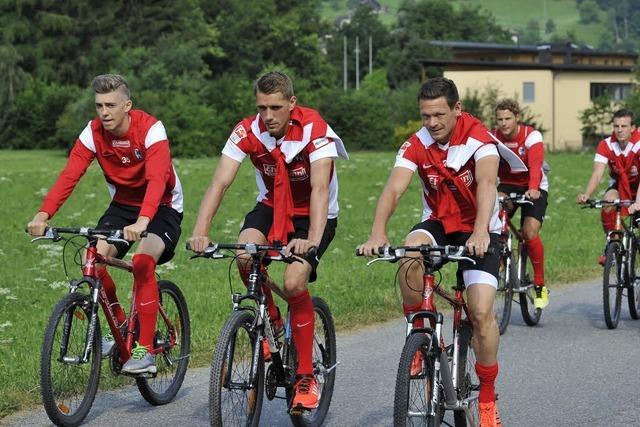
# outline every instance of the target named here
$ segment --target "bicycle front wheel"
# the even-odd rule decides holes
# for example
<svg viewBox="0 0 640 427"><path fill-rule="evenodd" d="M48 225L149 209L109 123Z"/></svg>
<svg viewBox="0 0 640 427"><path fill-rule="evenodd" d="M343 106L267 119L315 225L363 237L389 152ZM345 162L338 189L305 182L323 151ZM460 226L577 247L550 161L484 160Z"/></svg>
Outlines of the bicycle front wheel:
<svg viewBox="0 0 640 427"><path fill-rule="evenodd" d="M253 312L245 311L234 311L224 325L214 352L212 363L209 390L209 408L210 422L212 426L258 426L259 422L264 391L264 363L261 342L256 343L262 337L253 326L255 316ZM255 357L254 351L256 347L259 354ZM254 366L254 359L258 362Z"/></svg>
<svg viewBox="0 0 640 427"><path fill-rule="evenodd" d="M523 243L519 243L519 260L518 264L519 272L519 282L520 290L519 297L521 313L524 321L529 326L534 326L538 324L542 313L541 309L535 308L534 304L535 290L530 278L530 266L526 247Z"/></svg>
<svg viewBox="0 0 640 427"><path fill-rule="evenodd" d="M413 426L424 426L435 427L440 426L444 413L443 398L440 388L436 385L435 370L435 354L432 350L432 335L421 333L414 333L407 338L401 354L396 380L394 403L394 426L398 427ZM436 400L439 404L432 410L433 393L437 393Z"/></svg>
<svg viewBox="0 0 640 427"><path fill-rule="evenodd" d="M465 402L465 407L464 411L454 411L454 423L456 427L474 427L479 425L479 411L478 398L480 383L475 368L476 360L475 353L471 345L471 341L473 334L473 330L470 324L464 323L460 329L460 351L458 365L458 390L459 398Z"/></svg>
<svg viewBox="0 0 640 427"><path fill-rule="evenodd" d="M636 269L636 260L638 248L637 238L633 237L629 241L629 246L627 260L627 269L629 282L627 289L627 293L630 316L635 320L640 319L640 283L638 280Z"/></svg>
<svg viewBox="0 0 640 427"><path fill-rule="evenodd" d="M621 257L621 247L620 243L616 241L612 241L607 246L605 253L605 261L603 281L603 303L605 323L609 329L615 329L619 321L621 309L621 300L623 287Z"/></svg>
<svg viewBox="0 0 640 427"><path fill-rule="evenodd" d="M331 312L325 301L318 297L312 298L315 315L315 327L312 354L314 371L320 392L320 398L318 406L315 410L310 411L306 411L301 414L291 414L290 419L295 426L304 427L321 426L328 412L332 397L335 382L336 354L336 343L335 328ZM293 349L295 354L295 347L292 346Z"/></svg>
<svg viewBox="0 0 640 427"><path fill-rule="evenodd" d="M61 299L52 312L45 330L40 363L40 386L43 402L47 415L54 424L61 426L77 426L84 420L91 408L97 391L101 366L101 338L99 324L96 320L92 343L87 362L82 361L85 351L87 334L90 328L91 312L91 302L87 294L71 293Z"/></svg>
<svg viewBox="0 0 640 427"><path fill-rule="evenodd" d="M169 281L162 280L158 282L159 292L159 303L163 310L158 312L154 348L163 350L156 354L157 375L150 378L140 377L136 378L136 383L141 394L146 401L153 405L162 405L172 401L180 388L184 379L188 365L190 344L190 320L186 302L184 297L178 286Z"/></svg>
<svg viewBox="0 0 640 427"><path fill-rule="evenodd" d="M513 287L517 280L512 254L501 256L499 268L498 285L494 302L494 312L501 336L506 330L510 320L513 296Z"/></svg>

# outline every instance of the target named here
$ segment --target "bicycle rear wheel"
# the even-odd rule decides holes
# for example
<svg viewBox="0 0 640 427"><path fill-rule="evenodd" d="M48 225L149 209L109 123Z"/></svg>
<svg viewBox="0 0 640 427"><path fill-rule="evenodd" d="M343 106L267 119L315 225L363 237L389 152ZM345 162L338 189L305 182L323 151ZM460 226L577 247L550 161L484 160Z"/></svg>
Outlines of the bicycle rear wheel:
<svg viewBox="0 0 640 427"><path fill-rule="evenodd" d="M437 388L434 368L436 355L432 349L432 335L421 333L414 333L407 338L401 354L397 373L394 400L394 426L398 427L413 426L424 426L435 427L440 426L444 413L444 397L439 387ZM419 372L414 368L412 373L413 357L421 357L423 361L422 368ZM436 398L439 403L433 412L435 415L431 417L433 392L439 394Z"/></svg>
<svg viewBox="0 0 640 427"><path fill-rule="evenodd" d="M518 264L520 283L519 282L520 290L519 297L521 313L524 321L529 326L534 326L538 324L543 310L535 308L534 304L535 290L530 278L530 266L526 247L523 243L519 243L519 260Z"/></svg>
<svg viewBox="0 0 640 427"><path fill-rule="evenodd" d="M494 304L494 312L501 336L506 330L510 320L513 297L513 287L517 280L512 254L501 256L499 268L498 284Z"/></svg>
<svg viewBox="0 0 640 427"><path fill-rule="evenodd" d="M87 362L82 363L91 316L90 310L91 302L87 294L71 293L63 297L54 308L45 330L40 363L40 388L44 406L47 414L52 422L61 426L77 426L84 420L91 408L97 391L101 366L101 339L99 323L96 318L92 344Z"/></svg>
<svg viewBox="0 0 640 427"><path fill-rule="evenodd" d="M479 423L479 413L478 398L480 383L475 368L476 360L475 353L471 345L473 330L470 324L464 323L460 329L460 351L458 365L458 390L459 398L465 401L467 406L465 411L454 411L454 425L457 427L476 427Z"/></svg>
<svg viewBox="0 0 640 427"><path fill-rule="evenodd" d="M158 282L159 292L159 301L165 316L158 312L154 348L165 348L162 352L156 354L157 375L151 378L137 377L136 381L139 391L146 401L153 405L162 405L172 401L182 385L189 361L190 335L190 319L185 299L178 286L169 281L162 280Z"/></svg>
<svg viewBox="0 0 640 427"><path fill-rule="evenodd" d="M615 329L619 321L621 309L621 301L623 285L621 258L621 244L617 241L612 241L606 246L603 282L603 303L605 323L609 329Z"/></svg>
<svg viewBox="0 0 640 427"><path fill-rule="evenodd" d="M312 411L306 411L301 414L291 414L290 417L293 424L302 427L321 426L328 412L332 397L335 382L336 346L335 328L331 312L325 301L318 297L312 298L315 315L315 326L313 346L312 352L314 371L320 392L320 397L318 408ZM296 361L295 344L289 348L293 350L289 360ZM289 401L292 396L289 390Z"/></svg>
<svg viewBox="0 0 640 427"><path fill-rule="evenodd" d="M635 320L640 319L640 283L636 274L636 261L638 249L638 243L635 236L629 239L629 247L627 259L627 267L628 279L627 296L630 314L631 318Z"/></svg>
<svg viewBox="0 0 640 427"><path fill-rule="evenodd" d="M209 408L210 422L212 426L258 426L259 422L264 391L264 361L262 355L262 347L260 342L261 336L253 326L255 316L253 312L247 311L234 311L224 325L214 352L212 363L209 390ZM254 351L257 347L259 354L255 357ZM253 366L254 358L258 363Z"/></svg>

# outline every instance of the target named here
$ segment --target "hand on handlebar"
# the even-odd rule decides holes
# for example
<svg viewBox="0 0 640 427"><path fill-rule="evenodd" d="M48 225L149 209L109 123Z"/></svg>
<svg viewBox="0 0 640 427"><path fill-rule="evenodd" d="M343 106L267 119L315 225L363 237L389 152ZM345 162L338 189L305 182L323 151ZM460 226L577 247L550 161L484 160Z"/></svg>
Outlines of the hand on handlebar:
<svg viewBox="0 0 640 427"><path fill-rule="evenodd" d="M46 212L38 212L30 222L28 223L26 231L33 236L43 236L48 226L48 222L49 216Z"/></svg>
<svg viewBox="0 0 640 427"><path fill-rule="evenodd" d="M386 235L381 236L377 236L371 235L367 241L356 248L356 252L363 255L367 257L371 257L378 254L378 248L383 247L389 246L390 243Z"/></svg>
<svg viewBox="0 0 640 427"><path fill-rule="evenodd" d="M640 211L640 204L639 202L635 202L628 207L629 214L633 214Z"/></svg>
<svg viewBox="0 0 640 427"><path fill-rule="evenodd" d="M540 190L536 189L529 189L524 193L526 198L530 200L537 200L540 196L541 195Z"/></svg>
<svg viewBox="0 0 640 427"><path fill-rule="evenodd" d="M188 239L187 246L187 250L190 250L196 253L203 253L206 248L210 246L211 242L208 236L193 235Z"/></svg>
<svg viewBox="0 0 640 427"><path fill-rule="evenodd" d="M123 228L123 236L125 240L132 242L137 241L144 237L143 233L145 232L150 221L149 217L140 216L135 223L130 225Z"/></svg>
<svg viewBox="0 0 640 427"><path fill-rule="evenodd" d="M474 231L469 238L465 244L466 247L470 255L479 257L483 258L489 247L490 241L489 233L487 231L477 232Z"/></svg>
<svg viewBox="0 0 640 427"><path fill-rule="evenodd" d="M285 257L291 257L292 255L305 256L311 252L319 246L319 242L313 242L309 240L305 239L295 238L290 241L286 247L284 253Z"/></svg>
<svg viewBox="0 0 640 427"><path fill-rule="evenodd" d="M582 193L578 195L576 201L579 204L586 204L589 199L589 195Z"/></svg>

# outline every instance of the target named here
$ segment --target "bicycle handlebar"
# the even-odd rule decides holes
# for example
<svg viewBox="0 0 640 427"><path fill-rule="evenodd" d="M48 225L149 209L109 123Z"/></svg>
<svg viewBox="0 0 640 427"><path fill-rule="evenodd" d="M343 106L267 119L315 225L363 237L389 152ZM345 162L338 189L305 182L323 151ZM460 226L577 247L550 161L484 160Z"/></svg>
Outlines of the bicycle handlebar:
<svg viewBox="0 0 640 427"><path fill-rule="evenodd" d="M509 193L508 195L504 196L499 196L498 199L500 203L509 202L521 205L525 204L529 204L533 205L533 201L527 198L525 194L523 193L517 193L513 192L515 193Z"/></svg>
<svg viewBox="0 0 640 427"><path fill-rule="evenodd" d="M377 253L380 257L376 260L370 262L381 261L389 261L393 262L406 257L408 252L418 252L424 257L446 259L444 260L460 261L465 260L470 261L475 264L475 261L469 257L473 256L465 246L447 245L441 246L422 245L418 246L398 246L394 247L390 246L382 247L377 247ZM492 247L489 247L486 253L492 255L496 254L496 250ZM364 256L364 254L356 249L356 256Z"/></svg>
<svg viewBox="0 0 640 427"><path fill-rule="evenodd" d="M45 239L56 241L62 240L61 234L70 234L87 237L96 237L111 243L121 242L122 243L130 244L131 243L123 238L123 229L95 229L87 227L70 228L66 227L46 227L44 236L38 236L31 240L33 242ZM141 233L141 237L146 237L149 233L145 231Z"/></svg>
<svg viewBox="0 0 640 427"><path fill-rule="evenodd" d="M288 256L285 254L286 246L278 244L274 245L261 245L253 243L216 243L210 242L208 247L202 253L193 255L191 258L201 258L220 259L226 256L218 251L223 250L242 250L251 255L256 255L264 251L263 257L270 260L281 261L287 263L298 262L302 262L299 256L293 255ZM309 256L315 256L317 249L314 245L309 251ZM269 255L268 252L276 252L280 255ZM191 245L187 242L186 249L191 250Z"/></svg>
<svg viewBox="0 0 640 427"><path fill-rule="evenodd" d="M601 208L606 206L627 207L635 203L635 200L621 199L616 199L612 201L609 201L601 199L587 199L584 203L583 209L590 208Z"/></svg>

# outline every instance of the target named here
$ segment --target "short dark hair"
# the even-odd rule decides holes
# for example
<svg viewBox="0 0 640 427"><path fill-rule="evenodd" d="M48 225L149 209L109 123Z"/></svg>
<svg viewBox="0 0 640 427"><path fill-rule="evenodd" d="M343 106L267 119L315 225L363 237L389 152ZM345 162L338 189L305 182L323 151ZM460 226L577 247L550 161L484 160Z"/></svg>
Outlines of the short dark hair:
<svg viewBox="0 0 640 427"><path fill-rule="evenodd" d="M129 86L126 80L123 76L116 74L103 74L95 77L92 82L91 86L95 94L101 94L110 93L117 90L121 90L128 100L130 97L130 91Z"/></svg>
<svg viewBox="0 0 640 427"><path fill-rule="evenodd" d="M444 77L435 77L427 80L421 87L417 95L418 102L425 100L433 100L441 97L445 97L448 105L451 109L460 100L457 88L453 81Z"/></svg>
<svg viewBox="0 0 640 427"><path fill-rule="evenodd" d="M294 90L292 81L288 75L280 71L271 71L261 76L254 84L254 95L259 92L267 95L279 92L283 94L287 98L294 96Z"/></svg>
<svg viewBox="0 0 640 427"><path fill-rule="evenodd" d="M518 103L516 100L512 99L505 98L505 99L500 100L497 104L494 110L494 113L497 113L498 110L506 110L510 111L515 115L521 114L520 113L520 108Z"/></svg>
<svg viewBox="0 0 640 427"><path fill-rule="evenodd" d="M612 119L612 121L617 118L628 117L631 119L631 124L635 124L634 121L634 114L631 110L622 108L614 112Z"/></svg>

